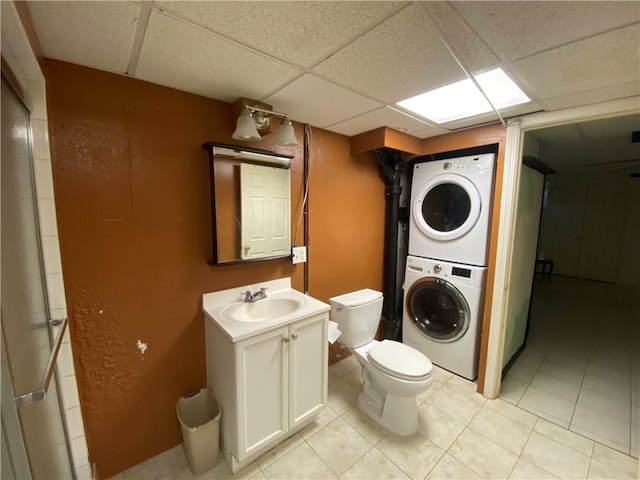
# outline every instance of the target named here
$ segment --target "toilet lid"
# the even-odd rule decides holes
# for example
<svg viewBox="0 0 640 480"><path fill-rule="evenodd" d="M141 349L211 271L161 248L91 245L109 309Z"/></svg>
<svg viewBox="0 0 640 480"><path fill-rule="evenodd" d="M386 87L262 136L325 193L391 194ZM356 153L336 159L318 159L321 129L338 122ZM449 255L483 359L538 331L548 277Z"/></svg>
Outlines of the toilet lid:
<svg viewBox="0 0 640 480"><path fill-rule="evenodd" d="M432 370L432 363L427 357L417 350L409 346L399 342L387 340L383 340L368 350L368 356L370 361L377 367L386 373L395 377L407 380L420 380L430 375Z"/></svg>

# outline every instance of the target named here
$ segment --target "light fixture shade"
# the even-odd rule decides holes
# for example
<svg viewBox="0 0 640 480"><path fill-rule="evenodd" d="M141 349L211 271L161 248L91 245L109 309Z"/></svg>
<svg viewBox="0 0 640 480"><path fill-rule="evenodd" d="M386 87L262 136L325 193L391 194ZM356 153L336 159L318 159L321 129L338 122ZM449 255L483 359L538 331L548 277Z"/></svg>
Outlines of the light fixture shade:
<svg viewBox="0 0 640 480"><path fill-rule="evenodd" d="M299 143L295 135L295 132L292 123L286 116L282 121L282 122L278 129L274 143L280 146L294 146L299 144Z"/></svg>
<svg viewBox="0 0 640 480"><path fill-rule="evenodd" d="M260 141L261 137L257 131L256 124L251 113L247 109L243 109L237 120L237 126L232 136L233 139L244 141Z"/></svg>

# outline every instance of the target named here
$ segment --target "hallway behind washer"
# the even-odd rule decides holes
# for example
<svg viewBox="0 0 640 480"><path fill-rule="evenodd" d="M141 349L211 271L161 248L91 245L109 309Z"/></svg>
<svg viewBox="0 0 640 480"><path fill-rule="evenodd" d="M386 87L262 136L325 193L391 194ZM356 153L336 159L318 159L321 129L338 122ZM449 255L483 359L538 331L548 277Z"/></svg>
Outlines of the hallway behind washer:
<svg viewBox="0 0 640 480"><path fill-rule="evenodd" d="M527 346L516 360L503 379L501 397L505 400L563 427L637 458L639 450L640 372L639 366L640 308L640 289L566 277L555 276L551 279L537 277L534 283L531 321Z"/></svg>

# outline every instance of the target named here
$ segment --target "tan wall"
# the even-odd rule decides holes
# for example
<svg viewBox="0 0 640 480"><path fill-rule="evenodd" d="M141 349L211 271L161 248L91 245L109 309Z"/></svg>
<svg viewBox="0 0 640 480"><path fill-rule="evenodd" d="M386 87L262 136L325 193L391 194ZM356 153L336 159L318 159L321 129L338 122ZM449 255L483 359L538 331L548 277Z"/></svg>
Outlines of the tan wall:
<svg viewBox="0 0 640 480"><path fill-rule="evenodd" d="M206 263L211 257L210 205L208 152L200 146L206 141L230 143L235 121L229 104L116 75L47 59L47 77L51 148L60 240L71 336L91 462L96 462L101 478L106 478L180 443L181 437L174 407L179 396L205 385L204 327L200 305L202 293L282 277L292 277L294 288L303 290L303 266L282 260L213 268ZM314 128L311 158L310 200L311 242L309 249L310 293L321 299L356 288L382 288L384 188L372 159L350 156L348 138ZM271 144L273 134L255 146L292 155L292 228L294 233L302 197L303 147L275 147ZM139 339L149 346L143 355L136 345ZM295 125L298 138L302 140L302 125ZM296 243L303 242L301 224Z"/></svg>

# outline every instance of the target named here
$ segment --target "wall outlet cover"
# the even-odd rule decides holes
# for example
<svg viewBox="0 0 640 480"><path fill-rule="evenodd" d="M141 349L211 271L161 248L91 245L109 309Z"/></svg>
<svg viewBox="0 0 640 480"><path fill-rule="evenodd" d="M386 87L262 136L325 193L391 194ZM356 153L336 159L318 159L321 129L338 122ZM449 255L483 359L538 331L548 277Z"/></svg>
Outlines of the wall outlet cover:
<svg viewBox="0 0 640 480"><path fill-rule="evenodd" d="M302 263L306 262L307 257L307 253L306 246L300 246L298 247L292 247L292 253L291 257L292 261L293 264Z"/></svg>

